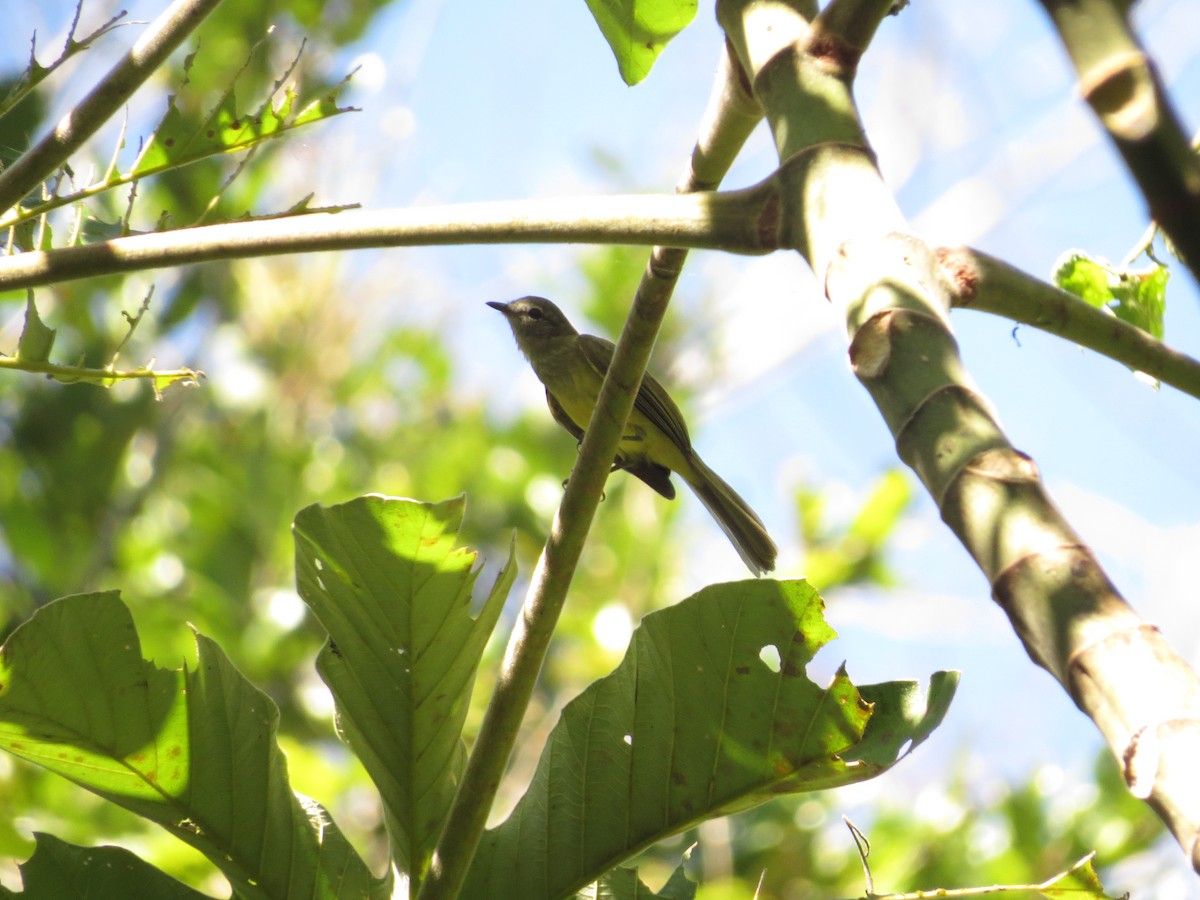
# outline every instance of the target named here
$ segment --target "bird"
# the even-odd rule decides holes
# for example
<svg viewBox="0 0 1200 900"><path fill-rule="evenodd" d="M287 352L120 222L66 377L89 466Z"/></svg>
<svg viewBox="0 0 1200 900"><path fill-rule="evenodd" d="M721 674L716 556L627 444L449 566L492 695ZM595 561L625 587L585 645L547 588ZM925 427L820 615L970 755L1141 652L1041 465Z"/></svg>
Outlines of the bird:
<svg viewBox="0 0 1200 900"><path fill-rule="evenodd" d="M684 418L664 387L648 372L641 381L612 469L628 471L668 500L676 495L671 472L679 475L712 515L751 572L757 576L773 570L778 552L761 519L738 493L705 464L693 447ZM554 420L581 442L615 351L614 344L603 338L579 332L552 301L539 296L528 296L507 302L490 301L486 304L504 314L518 346L544 387L547 403Z"/></svg>

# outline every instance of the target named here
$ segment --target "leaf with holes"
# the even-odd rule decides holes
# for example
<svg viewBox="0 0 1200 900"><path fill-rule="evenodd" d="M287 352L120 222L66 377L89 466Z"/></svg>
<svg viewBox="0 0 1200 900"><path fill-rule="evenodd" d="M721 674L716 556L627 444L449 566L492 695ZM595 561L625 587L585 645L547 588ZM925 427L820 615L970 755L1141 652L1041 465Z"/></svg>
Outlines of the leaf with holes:
<svg viewBox="0 0 1200 900"><path fill-rule="evenodd" d="M653 843L701 821L756 805L778 794L824 789L872 777L895 763L903 748L918 745L943 718L957 679L951 674L936 675L927 696L911 683L900 682L857 689L840 670L827 687L818 687L804 672L818 649L836 635L823 619L821 598L806 582L758 580L711 586L678 604L645 616L620 666L566 706L542 753L532 784L507 820L484 835L464 892L464 897L566 896Z"/></svg>

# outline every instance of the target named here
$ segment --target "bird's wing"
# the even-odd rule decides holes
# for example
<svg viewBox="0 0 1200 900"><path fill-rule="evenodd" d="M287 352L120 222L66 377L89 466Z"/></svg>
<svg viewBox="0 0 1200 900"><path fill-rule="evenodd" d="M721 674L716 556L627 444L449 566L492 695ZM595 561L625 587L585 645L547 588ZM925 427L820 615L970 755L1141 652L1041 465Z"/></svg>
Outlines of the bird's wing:
<svg viewBox="0 0 1200 900"><path fill-rule="evenodd" d="M547 387L545 393L547 404L555 421L572 435L578 443L583 441L584 431L568 414Z"/></svg>
<svg viewBox="0 0 1200 900"><path fill-rule="evenodd" d="M647 372L644 376L634 403L634 408L665 434L685 454L691 452L690 438L682 415L675 403L657 380ZM590 335L580 335L579 345L585 356L601 375L606 374L614 352L614 345L607 340Z"/></svg>
<svg viewBox="0 0 1200 900"><path fill-rule="evenodd" d="M670 470L664 466L642 460L626 460L619 453L612 469L627 471L641 480L667 499L674 499L676 494L674 486L670 479ZM547 388L546 393L547 403L554 419L579 442L583 440L584 432L569 416L551 392Z"/></svg>

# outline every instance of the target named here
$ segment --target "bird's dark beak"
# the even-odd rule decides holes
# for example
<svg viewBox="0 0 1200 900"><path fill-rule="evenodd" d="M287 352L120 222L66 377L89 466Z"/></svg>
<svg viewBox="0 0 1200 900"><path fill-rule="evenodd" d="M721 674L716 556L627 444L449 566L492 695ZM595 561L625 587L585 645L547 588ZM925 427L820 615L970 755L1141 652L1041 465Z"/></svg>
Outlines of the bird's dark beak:
<svg viewBox="0 0 1200 900"><path fill-rule="evenodd" d="M511 314L507 303L496 301L487 301L486 304L490 307L499 311L507 317Z"/></svg>

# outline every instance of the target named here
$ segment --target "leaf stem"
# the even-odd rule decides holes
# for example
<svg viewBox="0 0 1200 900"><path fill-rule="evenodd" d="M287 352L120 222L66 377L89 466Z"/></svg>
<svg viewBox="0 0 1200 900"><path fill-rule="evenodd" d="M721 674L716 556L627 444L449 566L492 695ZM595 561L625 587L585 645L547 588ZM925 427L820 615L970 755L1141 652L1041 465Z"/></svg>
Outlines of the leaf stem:
<svg viewBox="0 0 1200 900"><path fill-rule="evenodd" d="M16 370L45 375L65 383L84 382L105 386L110 386L117 381L143 379L169 384L177 382L197 383L204 373L191 369L158 370L147 367L131 369L99 368L58 364L0 355L0 369Z"/></svg>

